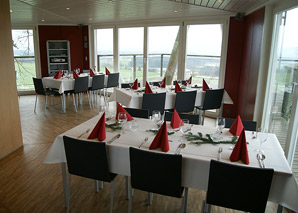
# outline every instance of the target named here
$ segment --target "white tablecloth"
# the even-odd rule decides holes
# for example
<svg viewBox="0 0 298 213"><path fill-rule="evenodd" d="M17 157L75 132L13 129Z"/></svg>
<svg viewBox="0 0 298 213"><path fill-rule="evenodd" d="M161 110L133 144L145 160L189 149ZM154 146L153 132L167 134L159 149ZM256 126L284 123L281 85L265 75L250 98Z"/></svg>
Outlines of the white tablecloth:
<svg viewBox="0 0 298 213"><path fill-rule="evenodd" d="M269 197L270 201L278 203L288 208L298 211L298 190L297 183L285 158L284 153L275 135L270 133L267 142L262 144L262 148L265 152L266 156L266 168L272 168L275 170ZM198 145L187 144L186 148L182 150L183 161L182 168L183 176L182 181L182 185L186 187L195 188L201 190L206 190L208 183L209 165L211 159L217 159L218 148L223 147L222 157L222 161L231 163L229 157L232 151L228 148L232 145L225 144L215 145ZM154 134L145 130L155 128L155 124L149 120L143 119L136 119L139 126L139 130L135 132L128 131L106 148L108 152L110 170L114 173L130 176L129 157L129 146L138 147L146 136L150 138L141 148L147 151L154 137ZM72 137L77 137L89 128L92 129L101 116L95 116L95 117L75 127L56 137L56 138L44 161L45 164L50 164L66 162L65 152L63 142L63 134ZM247 131L246 136L248 143L248 151L250 162L249 167L259 167L256 155L255 149L259 147L258 141L252 138L251 132ZM179 140L182 139L180 131L168 137L174 142L169 142L170 148L168 153L173 154L179 144ZM215 128L204 126L194 125L192 129L192 133L202 132L203 134L216 132ZM106 142L114 136L120 132L110 132L108 128ZM224 137L232 137L227 128L223 132ZM80 139L86 139L89 134L85 134ZM246 165L240 161L233 164ZM172 131L170 125L168 125L168 131ZM160 152L160 148L153 151Z"/></svg>
<svg viewBox="0 0 298 213"><path fill-rule="evenodd" d="M127 107L132 108L136 108L141 109L142 107L142 102L143 92L138 92L135 90L119 88L115 88L114 91L108 100L110 102L115 101L120 103ZM153 91L159 93L166 92L165 110L166 109L173 109L175 104L176 95L175 91L168 88L154 88ZM197 93L195 102L195 106L199 106L203 105L204 95L205 97L205 92L200 89L187 89L187 91L195 90ZM233 104L232 100L226 91L224 91L224 94L222 103L227 104Z"/></svg>
<svg viewBox="0 0 298 213"><path fill-rule="evenodd" d="M52 77L44 77L43 79L42 77L43 85L46 88L51 88L58 89L60 94L63 94L65 91L74 90L74 84L75 80L72 78L64 78L56 79ZM92 85L92 77L89 77L89 82L88 87L91 87ZM105 84L106 86L107 82L108 77L105 77ZM86 76L89 75L84 73L79 76Z"/></svg>

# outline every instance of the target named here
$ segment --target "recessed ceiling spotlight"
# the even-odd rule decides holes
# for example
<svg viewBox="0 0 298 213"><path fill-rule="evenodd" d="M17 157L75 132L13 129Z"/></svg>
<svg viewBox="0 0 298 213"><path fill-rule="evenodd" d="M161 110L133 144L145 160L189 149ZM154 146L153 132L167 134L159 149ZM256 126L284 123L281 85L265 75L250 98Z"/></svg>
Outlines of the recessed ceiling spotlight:
<svg viewBox="0 0 298 213"><path fill-rule="evenodd" d="M178 13L178 11L176 10L174 10L174 13Z"/></svg>
<svg viewBox="0 0 298 213"><path fill-rule="evenodd" d="M221 3L223 1L224 0L219 0L217 1Z"/></svg>
<svg viewBox="0 0 298 213"><path fill-rule="evenodd" d="M112 0L108 0L108 2L112 2Z"/></svg>
<svg viewBox="0 0 298 213"><path fill-rule="evenodd" d="M92 19L93 18L89 18L90 22Z"/></svg>
<svg viewBox="0 0 298 213"><path fill-rule="evenodd" d="M71 9L67 7L66 9L69 10Z"/></svg>
<svg viewBox="0 0 298 213"><path fill-rule="evenodd" d="M14 10L10 9L10 13L14 12L12 11Z"/></svg>
<svg viewBox="0 0 298 213"><path fill-rule="evenodd" d="M43 19L40 21L44 22L46 20Z"/></svg>

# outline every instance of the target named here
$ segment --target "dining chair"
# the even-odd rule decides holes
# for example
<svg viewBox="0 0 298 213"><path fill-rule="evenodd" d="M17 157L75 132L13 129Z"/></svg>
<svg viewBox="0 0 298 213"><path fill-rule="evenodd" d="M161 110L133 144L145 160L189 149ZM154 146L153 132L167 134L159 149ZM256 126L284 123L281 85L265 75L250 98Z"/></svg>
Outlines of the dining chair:
<svg viewBox="0 0 298 213"><path fill-rule="evenodd" d="M83 102L83 97L82 95L86 92L88 96L89 106L91 110L91 105L90 98L88 90L89 78L89 76L84 76L86 77L78 77L74 79L75 81L74 86L74 90L67 91L64 93L68 94L72 94L73 98L73 104L75 108L76 113L77 111L78 102L80 99L80 103L82 106ZM75 97L76 94L76 99Z"/></svg>
<svg viewBox="0 0 298 213"><path fill-rule="evenodd" d="M259 168L243 166L211 160L210 165L208 185L206 197L206 201L203 201L203 207L202 212L210 212L210 205L214 205L247 212L265 212L267 202L274 170L267 168Z"/></svg>
<svg viewBox="0 0 298 213"><path fill-rule="evenodd" d="M182 198L182 204L181 211L186 212L187 208L188 188L185 187L185 191L184 196L182 196L184 189L181 185L182 175L182 155L167 154L147 151L134 148L130 146L129 150L130 160L131 184L131 192L132 192L132 189L136 189L148 192L148 204L151 205L152 203L152 193L164 195L178 198ZM132 193L130 195L129 203L128 212L131 212L132 202Z"/></svg>
<svg viewBox="0 0 298 213"><path fill-rule="evenodd" d="M130 88L130 87L129 83L121 83L121 88ZM138 81L138 87L140 87L140 83Z"/></svg>
<svg viewBox="0 0 298 213"><path fill-rule="evenodd" d="M176 81L178 81L178 84L183 84L183 86L186 82L186 80L175 80L173 81L173 85L175 85Z"/></svg>
<svg viewBox="0 0 298 213"><path fill-rule="evenodd" d="M225 89L214 89L210 90L206 90L204 99L203 104L202 106L196 106L197 109L199 109L200 120L200 124L204 125L205 111L208 110L214 109L218 109L221 107L224 90ZM201 114L202 110L203 112L201 116Z"/></svg>
<svg viewBox="0 0 298 213"><path fill-rule="evenodd" d="M69 174L67 194L67 212L69 212L70 206L70 199L71 179L71 175L75 175L95 180L96 181L102 181L111 183L110 196L110 205L109 212L111 213L113 209L113 205L114 179L117 175L109 171L109 167L107 157L106 147L106 143L101 143L89 141L86 141L68 137L69 136L63 136L66 157L67 161L67 165Z"/></svg>
<svg viewBox="0 0 298 213"><path fill-rule="evenodd" d="M199 115L190 114L178 113L179 117L182 119L188 119L190 124L193 124L198 125L199 123ZM166 121L171 121L173 113L174 112L165 112L165 117Z"/></svg>
<svg viewBox="0 0 298 213"><path fill-rule="evenodd" d="M148 109L149 111L149 116L151 116L153 111L155 110L159 110L161 113L162 114L164 113L165 103L166 93L153 93L145 94L144 92L142 102L142 109Z"/></svg>
<svg viewBox="0 0 298 213"><path fill-rule="evenodd" d="M105 91L104 89L105 92L104 97L107 98L107 89L109 88L118 87L119 85L119 73L111 73L106 77L108 77L107 84L105 87Z"/></svg>
<svg viewBox="0 0 298 213"><path fill-rule="evenodd" d="M104 89L105 77L105 75L94 75L92 78L92 86L88 88L88 89L90 93L91 101L92 105L95 101L97 103L98 90L99 92L102 89Z"/></svg>
<svg viewBox="0 0 298 213"><path fill-rule="evenodd" d="M256 131L257 127L257 122L253 121L242 120L243 125L245 130L252 131ZM225 128L230 128L235 120L236 119L229 118L225 118Z"/></svg>
<svg viewBox="0 0 298 213"><path fill-rule="evenodd" d="M192 112L194 111L195 103L197 92L197 91L193 90L195 91L189 91L177 92L176 95L175 103L174 107L178 113L187 112Z"/></svg>
<svg viewBox="0 0 298 213"><path fill-rule="evenodd" d="M133 117L135 117L148 119L149 117L149 110L147 109L143 109L127 108L123 108Z"/></svg>
<svg viewBox="0 0 298 213"><path fill-rule="evenodd" d="M36 109L37 99L38 95L44 95L45 97L45 105L44 114L46 113L47 101L47 97L49 96L53 96L53 103L54 101L54 97L55 95L59 95L60 96L62 109L63 109L63 103L61 94L58 93L60 92L53 90L45 90L43 84L42 79L33 77L33 81L36 94L35 104L34 109L34 113L36 113Z"/></svg>

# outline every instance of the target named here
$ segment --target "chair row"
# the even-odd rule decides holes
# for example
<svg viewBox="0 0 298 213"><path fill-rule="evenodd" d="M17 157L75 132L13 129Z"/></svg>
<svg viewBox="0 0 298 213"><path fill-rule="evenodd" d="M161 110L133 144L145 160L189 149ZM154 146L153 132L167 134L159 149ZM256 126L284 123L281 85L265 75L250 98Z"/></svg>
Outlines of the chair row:
<svg viewBox="0 0 298 213"><path fill-rule="evenodd" d="M265 212L267 202L274 170L272 169L247 167L211 160L210 165L208 187L206 196L206 200L203 205L204 212L210 212L210 205L215 205L238 210L253 212ZM148 203L152 204L152 193L164 195L173 197L182 198L182 204L181 208L182 212L187 212L187 208L188 188L182 186L182 155L178 155L152 152L130 147L129 147L131 179L131 184L129 198L128 212L131 212L132 200L132 189L136 189L148 192ZM110 212L112 212L113 208L114 179L118 175L110 172L107 157L107 151L106 143L101 143L81 140L63 136L69 175L67 194L67 207L68 213L70 208L70 199L71 175L76 175L92 179L111 183L110 204Z"/></svg>

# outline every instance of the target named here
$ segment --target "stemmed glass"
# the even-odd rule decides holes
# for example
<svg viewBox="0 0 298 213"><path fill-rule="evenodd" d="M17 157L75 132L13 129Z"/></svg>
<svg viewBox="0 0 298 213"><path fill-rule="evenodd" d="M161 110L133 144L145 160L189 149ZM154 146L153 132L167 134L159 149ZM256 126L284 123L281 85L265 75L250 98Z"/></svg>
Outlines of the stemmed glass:
<svg viewBox="0 0 298 213"><path fill-rule="evenodd" d="M189 130L189 120L187 119L181 119L180 123L179 124L179 131L181 131L184 137L185 133Z"/></svg>
<svg viewBox="0 0 298 213"><path fill-rule="evenodd" d="M267 130L263 128L259 128L257 131L257 136L256 136L258 141L259 141L260 146L258 147L260 148L255 150L261 154L264 154L264 152L261 148L262 143L266 142L268 138L268 132Z"/></svg>
<svg viewBox="0 0 298 213"><path fill-rule="evenodd" d="M218 135L219 133L219 137L222 133L223 128L224 130L225 124L225 118L220 117L218 118L217 119L216 124Z"/></svg>
<svg viewBox="0 0 298 213"><path fill-rule="evenodd" d="M152 113L152 118L151 116L152 121L156 123L157 126L159 126L161 119L161 112L157 110L154 110Z"/></svg>
<svg viewBox="0 0 298 213"><path fill-rule="evenodd" d="M121 133L124 133L125 131L123 129L124 124L127 122L127 116L125 112L119 112L118 117L118 122L121 126Z"/></svg>

